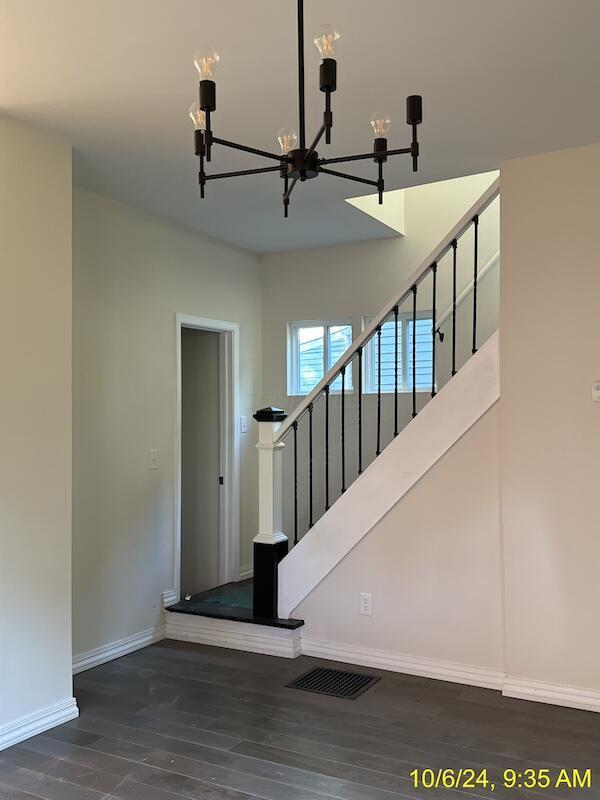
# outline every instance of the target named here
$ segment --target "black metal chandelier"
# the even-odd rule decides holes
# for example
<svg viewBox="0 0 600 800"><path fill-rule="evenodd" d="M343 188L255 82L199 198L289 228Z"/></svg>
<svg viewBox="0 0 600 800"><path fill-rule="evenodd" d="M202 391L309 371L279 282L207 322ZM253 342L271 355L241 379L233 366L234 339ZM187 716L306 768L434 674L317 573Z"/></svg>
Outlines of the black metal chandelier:
<svg viewBox="0 0 600 800"><path fill-rule="evenodd" d="M418 170L419 145L417 137L417 127L422 121L422 98L419 94L407 97L406 104L407 122L412 128L412 140L410 146L397 149L388 149L387 135L390 128L390 119L386 114L374 113L370 121L375 135L372 152L329 158L320 157L316 149L324 135L326 144L330 144L333 119L331 96L337 87L337 63L334 57L335 45L340 35L332 26L324 25L313 40L322 58L320 66L320 89L325 95L325 107L322 124L310 145L306 146L304 36L304 1L298 0L298 65L299 137L294 130L283 129L277 134L282 153L276 154L216 137L212 130L212 115L216 109L216 85L214 79L215 68L219 61L219 54L211 48L201 48L195 55L194 63L199 74L199 102L191 105L190 114L195 127L195 152L199 159L199 175L200 195L204 199L206 183L211 180L273 172L278 172L283 180L283 197L284 217L288 216L290 197L298 181L303 182L324 174L359 182L376 188L379 195L379 204L383 204L384 184L383 167L388 157L408 153L412 158L412 171ZM207 175L205 171L205 162L210 162L212 149L215 144L257 155L278 162L276 166ZM376 181L330 169L329 165L371 159L377 164L378 176Z"/></svg>

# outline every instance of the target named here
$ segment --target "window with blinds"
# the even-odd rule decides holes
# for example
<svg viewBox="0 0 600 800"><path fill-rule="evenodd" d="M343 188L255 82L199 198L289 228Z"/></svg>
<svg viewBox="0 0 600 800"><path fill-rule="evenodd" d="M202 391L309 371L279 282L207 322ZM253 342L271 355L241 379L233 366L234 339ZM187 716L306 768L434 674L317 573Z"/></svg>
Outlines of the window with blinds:
<svg viewBox="0 0 600 800"><path fill-rule="evenodd" d="M400 314L398 318L397 335L397 379L399 392L413 392L413 338L416 337L416 391L430 391L432 386L433 353L432 348L432 317L422 314L417 317L415 325L411 314ZM395 322L393 318L382 325L381 348L379 348L377 333L370 341L364 351L365 393L374 393L378 392L379 374L379 353L381 349L381 392L393 392L395 387L395 367L396 363ZM369 325L373 318L365 318L365 325Z"/></svg>
<svg viewBox="0 0 600 800"><path fill-rule="evenodd" d="M288 395L306 395L311 391L350 346L353 338L351 321L320 321L301 323L288 323ZM345 391L352 391L352 369L348 368L345 378ZM341 375L331 385L331 391L341 391Z"/></svg>

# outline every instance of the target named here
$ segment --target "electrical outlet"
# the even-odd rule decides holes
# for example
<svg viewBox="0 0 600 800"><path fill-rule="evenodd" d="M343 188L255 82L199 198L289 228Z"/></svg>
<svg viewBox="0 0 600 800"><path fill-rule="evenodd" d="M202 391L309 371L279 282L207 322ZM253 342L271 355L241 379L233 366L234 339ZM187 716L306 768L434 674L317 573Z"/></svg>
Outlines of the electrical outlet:
<svg viewBox="0 0 600 800"><path fill-rule="evenodd" d="M372 594L368 593L360 593L359 604L359 614L367 616L372 616Z"/></svg>

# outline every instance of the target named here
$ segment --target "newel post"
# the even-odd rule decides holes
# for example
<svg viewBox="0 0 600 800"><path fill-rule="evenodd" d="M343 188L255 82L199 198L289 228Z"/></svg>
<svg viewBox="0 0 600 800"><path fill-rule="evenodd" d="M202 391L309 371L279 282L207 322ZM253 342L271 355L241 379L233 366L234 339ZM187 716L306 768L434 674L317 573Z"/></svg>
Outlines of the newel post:
<svg viewBox="0 0 600 800"><path fill-rule="evenodd" d="M285 445L281 442L276 442L277 432L287 415L281 408L267 407L256 412L254 419L258 421L259 437L257 447L259 454L259 530L253 541L254 580L253 585L253 616L272 619L277 618L277 604L278 586L277 579L278 563L288 554L288 540L282 529L282 451Z"/></svg>

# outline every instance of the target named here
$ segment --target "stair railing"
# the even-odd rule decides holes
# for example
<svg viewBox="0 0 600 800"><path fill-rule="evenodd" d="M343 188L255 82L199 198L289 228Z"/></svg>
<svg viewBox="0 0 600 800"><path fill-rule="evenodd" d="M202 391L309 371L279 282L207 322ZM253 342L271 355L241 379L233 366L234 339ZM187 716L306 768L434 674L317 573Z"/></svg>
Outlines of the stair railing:
<svg viewBox="0 0 600 800"><path fill-rule="evenodd" d="M417 399L417 329L419 288L427 276L432 275L431 314L431 397L436 396L436 352L441 326L448 318L451 322L451 378L457 373L457 309L467 293L472 293L473 299L470 340L472 355L478 351L478 280L498 260L497 254L481 270L479 263L479 218L499 195L499 182L497 178L404 283L402 287L355 339L350 346L298 406L287 416L281 409L269 408L260 410L254 417L259 421L261 461L259 480L259 516L269 524L259 523L259 534L255 540L254 562L255 566L254 591L255 615L261 617L277 617L277 563L288 551L287 536L282 532L282 451L285 439L291 435L293 451L293 545L299 542L298 434L300 421L308 415L308 529L316 522L314 511L313 416L317 402L324 402L324 512L332 505L330 450L331 435L330 400L334 382L341 383L339 445L341 493L345 492L349 485L346 460L346 430L348 423L346 404L346 380L356 358L358 375L356 421L357 453L357 477L363 472L365 463L363 451L363 398L364 382L363 353L372 340L377 350L377 368L376 457L382 452L382 414L381 343L383 326L390 321L394 327L393 438L399 434L399 346L398 327L400 319L399 309L407 300L411 300L409 315L413 328L411 352L407 354L412 372L412 418L420 411ZM447 253L452 253L452 303L441 319L437 315L438 264ZM459 295L457 285L457 263L460 240L469 230L473 230L472 245L473 278L469 285Z"/></svg>

